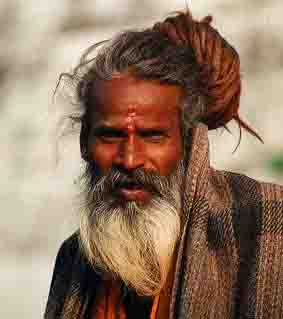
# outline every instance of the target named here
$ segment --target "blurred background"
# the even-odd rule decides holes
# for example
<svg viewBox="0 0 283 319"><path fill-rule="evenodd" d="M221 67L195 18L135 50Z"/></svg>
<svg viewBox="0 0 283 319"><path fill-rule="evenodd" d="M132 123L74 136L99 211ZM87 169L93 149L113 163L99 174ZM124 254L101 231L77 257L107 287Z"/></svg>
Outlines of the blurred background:
<svg viewBox="0 0 283 319"><path fill-rule="evenodd" d="M174 10L185 8L185 0L83 0L79 1L65 0L36 1L32 0L0 0L0 112L1 159L0 200L1 210L0 235L0 318L20 319L35 319L42 318L48 293L55 256L61 242L76 229L77 196L76 180L81 168L77 135L69 135L62 137L56 128L68 106L67 102L60 96L52 103L52 95L60 72L70 71L77 63L80 55L86 47L96 42L110 37L116 32L131 28L147 27ZM283 134L282 130L283 114L282 99L283 77L283 0L199 0L190 2L194 15L200 18L208 14L214 15L214 25L237 49L241 57L243 88L240 113L264 139L264 145L244 132L240 148L232 155L238 141L238 131L235 125L230 125L233 135L220 131L211 133L210 139L212 164L217 168L241 172L258 179L283 184Z"/></svg>

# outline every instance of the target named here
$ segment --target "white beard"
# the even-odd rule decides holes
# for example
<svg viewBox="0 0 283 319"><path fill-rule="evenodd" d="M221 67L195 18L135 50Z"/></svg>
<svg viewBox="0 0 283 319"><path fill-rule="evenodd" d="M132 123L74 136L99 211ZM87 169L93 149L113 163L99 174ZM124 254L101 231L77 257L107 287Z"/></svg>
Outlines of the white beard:
<svg viewBox="0 0 283 319"><path fill-rule="evenodd" d="M146 296L153 296L159 293L165 283L170 268L175 247L180 235L180 195L179 188L175 181L175 188L170 190L171 195L170 198L153 197L145 207L142 207L133 201L127 203L124 207L120 206L113 207L109 201L100 201L93 205L91 211L87 209L81 213L80 225L80 236L83 249L86 256L96 270L109 275L120 278L127 286L134 289L139 295Z"/></svg>

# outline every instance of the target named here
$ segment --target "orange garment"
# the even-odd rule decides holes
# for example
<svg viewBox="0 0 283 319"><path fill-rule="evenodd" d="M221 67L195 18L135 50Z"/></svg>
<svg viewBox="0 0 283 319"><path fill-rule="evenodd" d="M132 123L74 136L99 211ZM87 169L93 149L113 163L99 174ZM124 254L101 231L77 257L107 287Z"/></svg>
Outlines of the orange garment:
<svg viewBox="0 0 283 319"><path fill-rule="evenodd" d="M92 315L92 319L133 319L131 318L127 318L124 304L122 303L121 282L112 280L107 280L100 288L95 302ZM166 283L160 294L154 297L152 308L151 310L150 319L166 319L169 317L169 313L170 299L173 282L175 265L176 261L176 254L174 254L173 262L169 273L167 279Z"/></svg>
<svg viewBox="0 0 283 319"><path fill-rule="evenodd" d="M95 319L127 319L125 308L124 304L122 303L121 294L121 284L117 281L106 281L104 285L98 294L93 311L92 318ZM150 319L157 319L156 315L157 313L159 302L159 295L154 298Z"/></svg>

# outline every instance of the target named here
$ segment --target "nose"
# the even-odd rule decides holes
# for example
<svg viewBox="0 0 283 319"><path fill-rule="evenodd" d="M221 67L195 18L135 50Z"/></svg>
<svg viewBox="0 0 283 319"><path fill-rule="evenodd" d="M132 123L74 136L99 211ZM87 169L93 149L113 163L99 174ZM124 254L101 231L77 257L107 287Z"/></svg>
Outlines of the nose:
<svg viewBox="0 0 283 319"><path fill-rule="evenodd" d="M144 153L141 146L138 141L134 136L129 136L120 146L119 153L115 161L116 166L117 166L127 171L132 171L139 168L143 167L145 163L145 158Z"/></svg>

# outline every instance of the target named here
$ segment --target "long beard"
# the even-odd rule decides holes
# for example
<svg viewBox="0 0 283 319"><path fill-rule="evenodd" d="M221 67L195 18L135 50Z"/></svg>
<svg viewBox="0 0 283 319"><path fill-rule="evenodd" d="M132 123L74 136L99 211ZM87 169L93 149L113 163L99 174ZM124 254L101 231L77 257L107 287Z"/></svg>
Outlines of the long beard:
<svg viewBox="0 0 283 319"><path fill-rule="evenodd" d="M119 183L129 177L117 171L110 171L107 175L101 176L93 171L94 167L88 167L85 176L86 187L85 195L86 200L84 209L81 214L80 225L80 239L85 254L97 271L120 279L125 282L127 286L134 289L139 295L152 296L159 293L166 281L175 247L180 235L180 191L179 182L183 167L181 162L169 177L162 177L155 174L138 171L131 178L148 188L153 189L154 193L149 203L142 205L134 201L119 203L113 194L113 190Z"/></svg>

